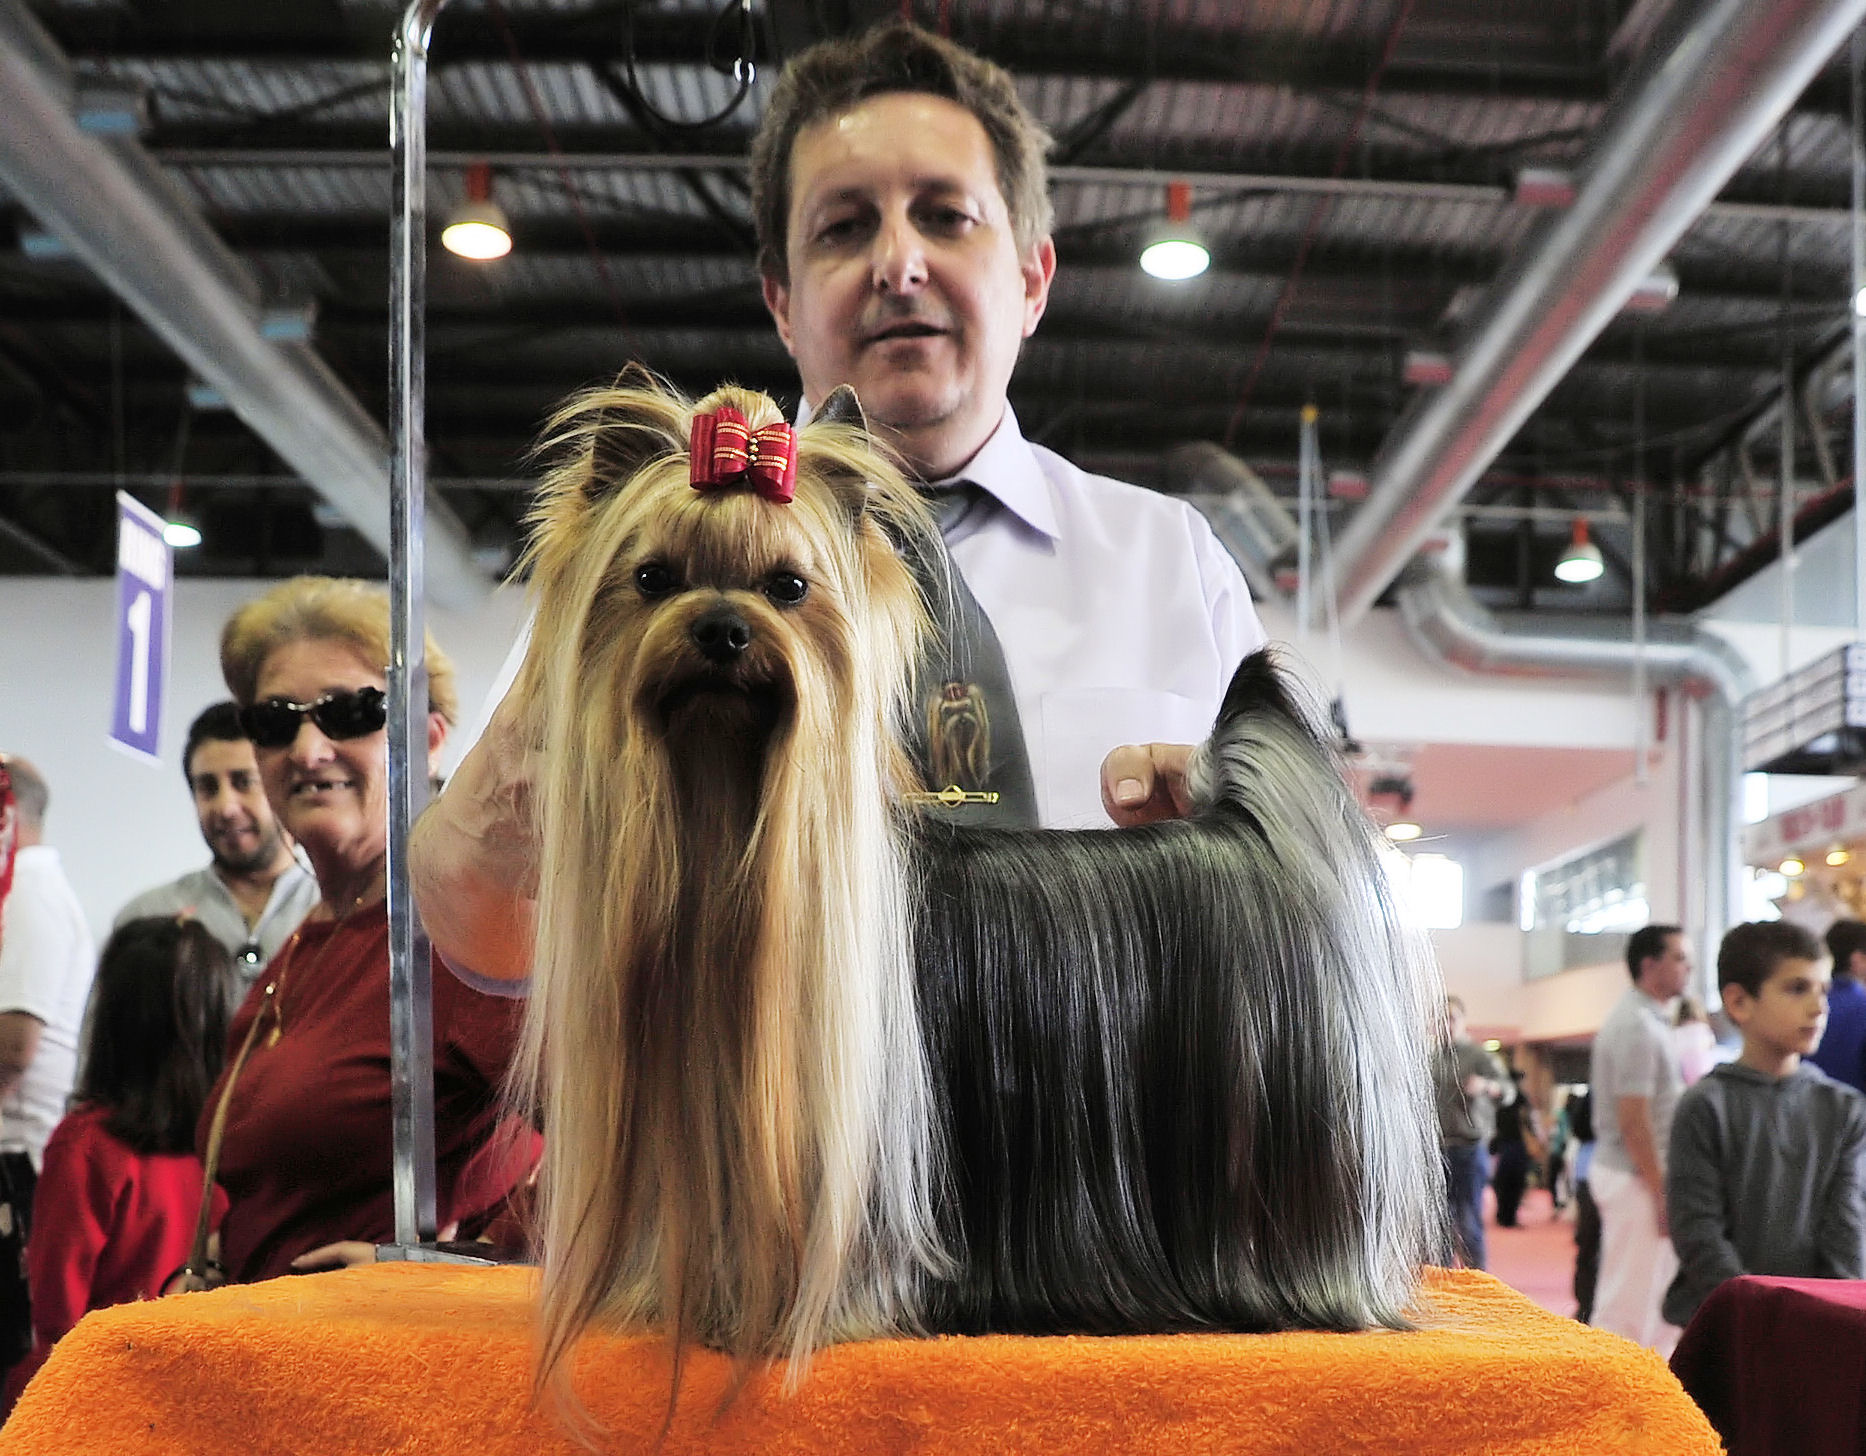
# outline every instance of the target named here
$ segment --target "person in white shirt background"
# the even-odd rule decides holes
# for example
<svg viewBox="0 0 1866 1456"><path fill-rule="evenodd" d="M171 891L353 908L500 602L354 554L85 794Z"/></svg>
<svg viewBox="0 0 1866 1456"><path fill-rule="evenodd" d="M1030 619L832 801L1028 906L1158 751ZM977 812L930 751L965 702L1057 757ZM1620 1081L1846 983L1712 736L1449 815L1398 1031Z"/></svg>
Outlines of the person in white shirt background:
<svg viewBox="0 0 1866 1456"><path fill-rule="evenodd" d="M1056 265L1043 156L1048 140L1001 69L907 22L892 22L851 40L828 41L795 57L774 89L752 149L753 202L765 299L799 371L806 408L846 382L854 387L871 425L930 486L963 479L979 497L947 531L951 557L1000 639L1044 825L1136 824L1185 812L1185 747L1208 732L1236 664L1265 640L1244 580L1201 516L1184 502L1082 471L1023 438L1006 394L1020 348L1042 319ZM525 890L534 876L525 749L501 708L415 832L410 861L425 925L436 947L458 967L519 976L530 946Z"/></svg>
<svg viewBox="0 0 1866 1456"><path fill-rule="evenodd" d="M96 963L95 948L82 908L63 870L57 849L43 842L50 797L45 780L27 759L4 755L16 802L17 854L12 885L0 910L0 1368L10 1367L30 1348L30 1315L21 1258L30 1233L32 1202L45 1146L61 1117L76 1077L81 1026Z"/></svg>

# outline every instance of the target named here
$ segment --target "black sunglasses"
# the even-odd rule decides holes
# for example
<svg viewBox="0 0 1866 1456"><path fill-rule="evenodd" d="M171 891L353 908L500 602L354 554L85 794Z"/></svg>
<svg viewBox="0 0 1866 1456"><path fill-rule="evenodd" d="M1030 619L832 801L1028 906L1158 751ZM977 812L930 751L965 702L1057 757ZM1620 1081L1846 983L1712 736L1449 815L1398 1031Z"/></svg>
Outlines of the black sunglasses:
<svg viewBox="0 0 1866 1456"><path fill-rule="evenodd" d="M307 716L325 736L333 740L350 740L371 734L385 727L387 713L386 694L380 688L366 687L353 692L331 692L308 704L274 697L239 709L239 724L249 740L258 748L276 749L289 746L297 736L301 723Z"/></svg>

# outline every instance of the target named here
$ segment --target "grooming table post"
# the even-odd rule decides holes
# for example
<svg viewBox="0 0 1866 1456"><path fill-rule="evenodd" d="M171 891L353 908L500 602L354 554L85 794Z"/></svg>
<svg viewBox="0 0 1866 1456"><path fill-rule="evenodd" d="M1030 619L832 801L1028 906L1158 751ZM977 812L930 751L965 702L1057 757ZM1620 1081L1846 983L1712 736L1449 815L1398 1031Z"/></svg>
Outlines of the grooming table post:
<svg viewBox="0 0 1866 1456"><path fill-rule="evenodd" d="M394 41L391 140L394 181L390 269L391 590L392 648L389 669L389 810L387 899L390 931L394 1244L382 1250L381 1257L420 1258L437 1233L433 1099L431 954L410 895L408 834L428 795L423 531L425 519L425 193L427 48L433 20L446 0L412 0L401 21Z"/></svg>

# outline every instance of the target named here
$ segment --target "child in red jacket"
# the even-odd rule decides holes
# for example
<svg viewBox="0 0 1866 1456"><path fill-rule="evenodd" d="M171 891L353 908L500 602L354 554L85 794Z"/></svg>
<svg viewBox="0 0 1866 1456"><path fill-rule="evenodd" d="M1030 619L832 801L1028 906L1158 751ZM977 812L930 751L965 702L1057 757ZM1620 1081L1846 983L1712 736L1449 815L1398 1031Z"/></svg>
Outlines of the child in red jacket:
<svg viewBox="0 0 1866 1456"><path fill-rule="evenodd" d="M181 917L129 921L115 932L102 953L88 1011L88 1039L71 1110L54 1130L45 1150L27 1256L35 1348L6 1381L7 1408L61 1336L88 1310L159 1295L165 1280L188 1256L203 1191L203 1169L193 1150L195 1124L225 1056L231 1007L240 987L227 952L198 922ZM214 1222L225 1212L225 1195L214 1189Z"/></svg>

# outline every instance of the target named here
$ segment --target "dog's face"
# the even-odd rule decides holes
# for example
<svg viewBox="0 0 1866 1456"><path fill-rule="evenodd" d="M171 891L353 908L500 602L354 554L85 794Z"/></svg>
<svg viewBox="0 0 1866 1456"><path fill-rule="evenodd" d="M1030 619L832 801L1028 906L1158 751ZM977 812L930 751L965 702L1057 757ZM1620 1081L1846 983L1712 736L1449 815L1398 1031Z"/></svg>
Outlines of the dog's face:
<svg viewBox="0 0 1866 1456"><path fill-rule="evenodd" d="M744 491L701 496L679 481L638 515L610 560L585 639L595 677L619 688L623 706L640 728L671 738L752 732L763 739L793 719L802 680L806 692L847 681L856 635L849 614L867 598L866 583L849 577L862 563L850 546L857 527L839 507L825 513L795 501L781 506Z"/></svg>
<svg viewBox="0 0 1866 1456"><path fill-rule="evenodd" d="M741 486L695 490L686 451L691 412L651 393L616 391L566 421L578 457L545 482L532 554L541 616L567 613L578 647L578 690L608 702L614 722L682 751L720 740L767 742L796 728L827 734L871 691L886 699L916 649L925 621L917 589L896 545L903 535L930 528L915 494L858 430L843 421L807 426L798 439L794 499L780 503ZM728 390L716 396L758 420L771 420L776 408L758 396Z"/></svg>

